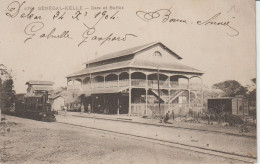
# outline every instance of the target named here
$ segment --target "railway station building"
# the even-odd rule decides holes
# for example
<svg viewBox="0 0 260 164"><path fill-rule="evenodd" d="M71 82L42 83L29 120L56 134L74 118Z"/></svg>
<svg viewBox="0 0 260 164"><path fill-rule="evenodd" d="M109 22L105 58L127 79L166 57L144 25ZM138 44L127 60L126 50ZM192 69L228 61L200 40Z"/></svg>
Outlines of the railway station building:
<svg viewBox="0 0 260 164"><path fill-rule="evenodd" d="M196 108L201 107L203 100L201 92L202 90L202 78L203 73L200 70L181 64L182 57L177 54L168 48L163 44L159 42L155 42L108 54L84 63L85 68L77 72L71 74L67 76L67 91L80 95L81 95L85 109L90 106L93 113L117 114L140 115L160 115L170 111L178 112L186 111L192 108Z"/></svg>

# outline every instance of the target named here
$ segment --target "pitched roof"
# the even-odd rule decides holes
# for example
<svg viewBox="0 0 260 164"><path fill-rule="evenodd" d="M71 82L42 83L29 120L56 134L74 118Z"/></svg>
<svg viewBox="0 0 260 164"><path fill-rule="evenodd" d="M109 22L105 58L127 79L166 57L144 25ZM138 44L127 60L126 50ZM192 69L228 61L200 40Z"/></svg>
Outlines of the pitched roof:
<svg viewBox="0 0 260 164"><path fill-rule="evenodd" d="M177 71L185 72L198 73L202 73L202 72L194 68L178 63L161 63L159 64L159 68L160 70ZM134 61L131 65L133 67L144 68L153 69L157 69L157 67L158 63L150 61L136 61L138 60Z"/></svg>
<svg viewBox="0 0 260 164"><path fill-rule="evenodd" d="M110 53L97 58L85 63L82 64L86 64L95 63L97 62L106 60L120 57L129 55L134 54L141 51L145 49L159 44L160 45L168 51L179 59L182 59L182 57L181 57L168 48L160 42L152 42L154 43L143 44L145 45L138 46L123 50L116 52Z"/></svg>
<svg viewBox="0 0 260 164"><path fill-rule="evenodd" d="M155 66L159 64L149 61L136 61L132 62L132 60L127 60L129 61L124 61L115 63L98 66L95 67L85 68L79 71L69 75L66 77L73 77L91 73L106 71L115 69L128 68L137 68L156 69L157 71L157 66ZM159 66L160 71L161 70L172 71L177 71L195 73L202 73L202 72L198 70L188 66L182 64L176 63L164 63Z"/></svg>
<svg viewBox="0 0 260 164"><path fill-rule="evenodd" d="M49 91L53 90L53 87L52 86L40 85L34 85L32 88L36 91Z"/></svg>
<svg viewBox="0 0 260 164"><path fill-rule="evenodd" d="M35 85L53 85L54 83L55 82L47 81L41 81L33 80L29 80L31 81L27 81L26 84L26 85L30 84Z"/></svg>
<svg viewBox="0 0 260 164"><path fill-rule="evenodd" d="M129 66L131 62L131 60L127 60L129 61L125 61L114 63L98 66L95 67L85 68L79 71L69 75L66 77L70 77L77 76L90 73L99 72L105 71L107 70L116 69L125 68L129 67Z"/></svg>
<svg viewBox="0 0 260 164"><path fill-rule="evenodd" d="M156 65L158 65L159 64L151 61L147 61L128 60L124 61L101 65L98 66L85 68L79 71L69 75L66 77L73 77L91 73L100 72L124 68L140 68L153 69L157 69ZM183 59L182 58L166 47L166 46L159 42L153 42L155 43L151 43L140 46L135 47L125 50L120 51L115 53L108 54L93 60L86 63L85 64L93 63L119 57L134 54L147 49L156 45L160 45L161 46L179 59ZM198 70L188 66L175 62L173 63L160 63L160 70L173 71L177 71L194 73L198 73L202 74L202 72Z"/></svg>

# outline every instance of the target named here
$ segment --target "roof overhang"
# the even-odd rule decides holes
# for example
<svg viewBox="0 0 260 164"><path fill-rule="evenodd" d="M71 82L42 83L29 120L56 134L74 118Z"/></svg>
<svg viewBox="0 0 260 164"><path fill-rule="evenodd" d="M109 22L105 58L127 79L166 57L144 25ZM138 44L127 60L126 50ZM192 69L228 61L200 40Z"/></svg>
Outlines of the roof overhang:
<svg viewBox="0 0 260 164"><path fill-rule="evenodd" d="M82 92L81 95L85 95L86 97L96 94L107 94L118 93L122 93L126 92L126 90L130 87L116 87L114 88L103 88L91 90L85 91Z"/></svg>

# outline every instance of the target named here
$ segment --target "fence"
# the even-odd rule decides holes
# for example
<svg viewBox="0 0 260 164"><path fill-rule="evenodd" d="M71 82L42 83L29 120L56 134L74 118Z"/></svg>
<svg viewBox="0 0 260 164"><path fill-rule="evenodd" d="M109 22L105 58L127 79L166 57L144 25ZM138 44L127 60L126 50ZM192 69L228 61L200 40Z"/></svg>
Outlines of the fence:
<svg viewBox="0 0 260 164"><path fill-rule="evenodd" d="M161 117L169 111L174 112L175 116L182 116L180 117L186 116L191 111L197 113L203 112L202 111L202 107L195 104L191 104L190 109L188 105L189 104L160 104L160 111L159 109L159 105L157 104L147 104L147 111L146 108L146 104L142 103L138 104L133 104L135 103L131 104L131 115L143 116L144 115L152 117Z"/></svg>

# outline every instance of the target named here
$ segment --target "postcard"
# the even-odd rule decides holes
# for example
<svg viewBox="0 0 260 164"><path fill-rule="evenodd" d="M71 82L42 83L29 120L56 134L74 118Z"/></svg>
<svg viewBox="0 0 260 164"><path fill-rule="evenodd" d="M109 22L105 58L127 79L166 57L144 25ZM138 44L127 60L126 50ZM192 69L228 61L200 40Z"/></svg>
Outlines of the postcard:
<svg viewBox="0 0 260 164"><path fill-rule="evenodd" d="M0 163L150 163L241 163L256 162L257 155L256 136L256 2L252 0L173 0L131 0L90 0L86 1L74 0L47 0L43 1L23 0L6 0L0 2L0 106L1 120Z"/></svg>

